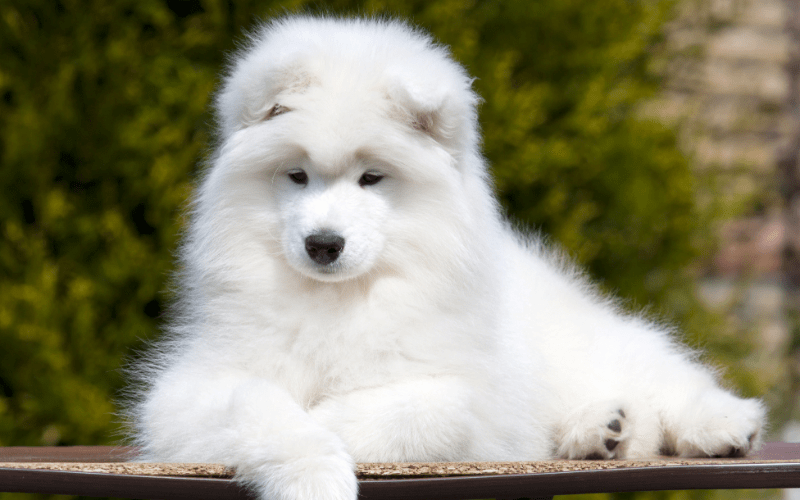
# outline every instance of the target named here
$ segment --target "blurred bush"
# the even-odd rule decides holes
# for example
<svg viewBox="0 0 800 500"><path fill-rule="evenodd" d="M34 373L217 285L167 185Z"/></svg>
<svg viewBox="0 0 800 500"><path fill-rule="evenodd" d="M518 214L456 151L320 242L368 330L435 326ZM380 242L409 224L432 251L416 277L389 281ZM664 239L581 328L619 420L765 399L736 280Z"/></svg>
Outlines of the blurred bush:
<svg viewBox="0 0 800 500"><path fill-rule="evenodd" d="M167 282L182 221L181 214L196 173L213 142L209 101L227 53L259 19L313 6L314 2L182 0L5 0L0 11L0 275L0 445L102 444L115 441L114 398L123 383L118 369L132 348L157 335L159 318L168 300ZM512 219L550 234L608 288L637 303L651 303L689 319L692 308L685 270L697 250L693 242L704 221L695 207L692 174L676 145L674 132L637 114L638 104L656 90L660 79L648 70L670 2L618 0L588 2L576 0L456 1L341 1L328 2L328 13L387 13L409 18L433 32L477 78L475 85L485 99L481 111L486 153L493 165L499 194ZM708 325L689 325L695 332Z"/></svg>

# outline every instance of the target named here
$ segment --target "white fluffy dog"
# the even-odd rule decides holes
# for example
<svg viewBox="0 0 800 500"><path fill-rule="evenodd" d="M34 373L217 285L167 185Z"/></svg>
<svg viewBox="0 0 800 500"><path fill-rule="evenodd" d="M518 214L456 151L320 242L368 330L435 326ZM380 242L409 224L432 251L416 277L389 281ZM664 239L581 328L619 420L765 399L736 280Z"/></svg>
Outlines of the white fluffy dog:
<svg viewBox="0 0 800 500"><path fill-rule="evenodd" d="M136 368L144 388L131 414L145 460L221 463L236 467L238 480L255 488L265 498L354 500L358 494L353 462L531 460L554 458L639 458L666 452L682 456L743 455L760 443L765 412L760 401L741 399L720 387L712 373L672 340L669 329L621 312L586 284L583 277L533 239L515 234L502 219L480 151L475 95L468 73L426 35L396 21L290 17L267 24L235 59L216 103L221 126L219 147L199 189L182 253L178 311L170 326L171 338Z"/></svg>

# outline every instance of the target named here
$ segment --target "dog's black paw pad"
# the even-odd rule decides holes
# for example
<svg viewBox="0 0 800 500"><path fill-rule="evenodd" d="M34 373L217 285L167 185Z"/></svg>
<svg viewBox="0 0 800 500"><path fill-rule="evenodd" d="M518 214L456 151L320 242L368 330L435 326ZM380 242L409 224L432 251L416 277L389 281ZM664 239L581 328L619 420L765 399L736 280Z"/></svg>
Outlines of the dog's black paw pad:
<svg viewBox="0 0 800 500"><path fill-rule="evenodd" d="M588 459L592 460L622 458L626 456L627 444L630 434L630 426L621 405L616 400L594 405L589 405L569 416L560 431L565 439L559 443L557 454L561 458L574 459Z"/></svg>

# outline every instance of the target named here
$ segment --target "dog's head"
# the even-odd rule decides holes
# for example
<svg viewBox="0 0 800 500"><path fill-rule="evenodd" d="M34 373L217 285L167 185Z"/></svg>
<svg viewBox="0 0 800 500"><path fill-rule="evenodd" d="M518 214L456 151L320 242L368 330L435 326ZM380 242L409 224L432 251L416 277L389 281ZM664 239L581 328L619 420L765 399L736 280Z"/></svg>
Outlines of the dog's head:
<svg viewBox="0 0 800 500"><path fill-rule="evenodd" d="M479 99L471 88L472 79L460 65L453 61L447 48L434 43L430 36L399 21L292 16L276 20L264 25L250 40L244 50L233 59L225 84L215 103L223 140L234 133L290 108L281 104L281 96L301 94L315 85L351 84L380 91L393 104L397 119L432 137L455 154L477 147L477 120L475 106ZM328 98L334 100L338 97L331 93Z"/></svg>
<svg viewBox="0 0 800 500"><path fill-rule="evenodd" d="M425 231L441 231L440 223L463 216L464 207L459 206L467 177L484 179L483 165L479 158L475 95L469 77L444 48L434 44L429 37L397 22L290 17L267 24L234 61L216 104L223 142L201 191L200 202L226 219L216 221L217 227L231 225L246 228L251 247L262 244L266 255L282 255L294 270L320 281L339 281L368 273L384 262L410 258L408 248L398 249L399 242L419 240ZM438 234L433 240L447 246L447 238Z"/></svg>

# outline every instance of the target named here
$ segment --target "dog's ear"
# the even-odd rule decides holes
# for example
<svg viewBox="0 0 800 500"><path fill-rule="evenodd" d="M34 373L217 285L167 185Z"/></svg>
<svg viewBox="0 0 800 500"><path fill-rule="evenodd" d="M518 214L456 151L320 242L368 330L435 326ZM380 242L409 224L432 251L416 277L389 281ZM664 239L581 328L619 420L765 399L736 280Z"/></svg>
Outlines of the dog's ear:
<svg viewBox="0 0 800 500"><path fill-rule="evenodd" d="M279 102L279 95L289 93L301 93L314 82L314 77L298 62L278 66L264 56L265 61L258 61L255 65L249 61L239 62L226 80L222 91L217 95L216 104L218 116L222 127L223 136L227 137L233 132L271 118L277 109L281 109L280 113L291 111ZM257 52L249 55L249 59L257 59L261 54Z"/></svg>
<svg viewBox="0 0 800 500"><path fill-rule="evenodd" d="M400 118L413 128L429 136L449 149L461 149L465 138L471 136L469 132L473 127L477 98L470 88L460 88L445 79L438 81L430 75L416 79L407 75L393 75L389 78L388 95L398 113Z"/></svg>

